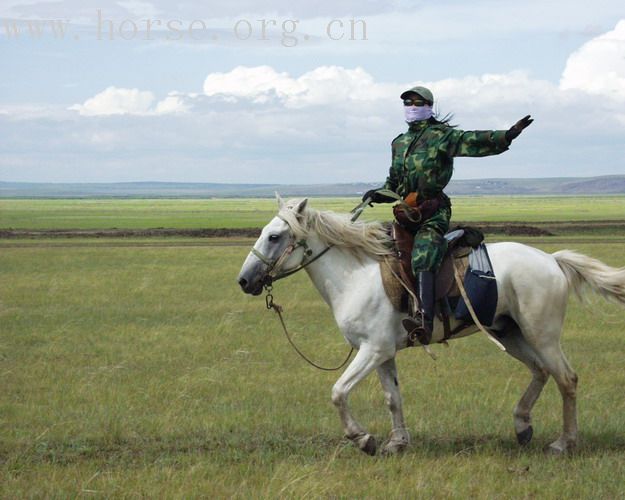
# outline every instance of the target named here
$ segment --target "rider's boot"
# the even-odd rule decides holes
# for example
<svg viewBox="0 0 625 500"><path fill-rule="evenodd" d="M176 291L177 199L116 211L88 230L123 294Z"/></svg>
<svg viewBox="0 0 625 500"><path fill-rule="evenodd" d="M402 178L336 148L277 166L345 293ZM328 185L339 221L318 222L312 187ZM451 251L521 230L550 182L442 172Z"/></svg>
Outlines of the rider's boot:
<svg viewBox="0 0 625 500"><path fill-rule="evenodd" d="M419 301L419 309L415 318L411 317L402 320L402 324L407 331L409 336L413 341L416 340L422 345L426 345L430 344L432 337L434 313L435 295L435 288L434 273L430 271L422 271L417 273L415 282L417 294Z"/></svg>

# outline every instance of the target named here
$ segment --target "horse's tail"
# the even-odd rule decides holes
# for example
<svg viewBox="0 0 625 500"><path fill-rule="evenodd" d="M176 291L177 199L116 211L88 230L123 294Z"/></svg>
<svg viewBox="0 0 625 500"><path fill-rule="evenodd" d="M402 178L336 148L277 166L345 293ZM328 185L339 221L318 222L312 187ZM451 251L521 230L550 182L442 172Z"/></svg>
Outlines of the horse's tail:
<svg viewBox="0 0 625 500"><path fill-rule="evenodd" d="M607 265L599 260L568 250L562 250L552 254L566 277L570 288L574 291L581 301L585 291L589 288L604 297L625 305L625 267L618 269Z"/></svg>

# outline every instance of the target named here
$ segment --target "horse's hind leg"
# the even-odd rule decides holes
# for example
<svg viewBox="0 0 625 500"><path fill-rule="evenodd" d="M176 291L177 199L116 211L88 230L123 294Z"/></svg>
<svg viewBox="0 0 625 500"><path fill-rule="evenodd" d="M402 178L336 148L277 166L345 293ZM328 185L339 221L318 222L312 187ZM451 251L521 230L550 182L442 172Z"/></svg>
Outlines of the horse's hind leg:
<svg viewBox="0 0 625 500"><path fill-rule="evenodd" d="M539 353L547 370L553 377L557 384L563 399L563 431L561 436L547 447L545 451L556 454L562 454L575 448L577 444L577 425L576 392L578 379L576 374L568 362L558 342L539 351Z"/></svg>
<svg viewBox="0 0 625 500"><path fill-rule="evenodd" d="M396 364L395 359L391 358L377 368L378 375L383 389L386 403L391 414L392 424L392 429L389 441L384 445L383 454L395 454L406 449L410 442L410 437L405 425L402 406L402 402L398 384Z"/></svg>
<svg viewBox="0 0 625 500"><path fill-rule="evenodd" d="M337 407L343 426L346 437L354 442L361 450L370 455L375 455L377 446L375 438L366 432L364 428L355 420L350 411L348 405L348 397L351 390L372 371L389 358L389 356L384 357L380 352L366 345L362 345L356 356L332 388L332 402Z"/></svg>
<svg viewBox="0 0 625 500"><path fill-rule="evenodd" d="M548 379L549 375L538 355L526 341L522 335L520 330L516 324L506 328L504 336L500 339L506 348L507 353L524 363L532 373L532 379L529 385L514 409L514 425L517 439L520 445L525 445L531 441L533 434L531 412L543 389Z"/></svg>
<svg viewBox="0 0 625 500"><path fill-rule="evenodd" d="M520 325L524 338L536 353L545 371L555 379L563 400L563 431L560 437L548 446L546 451L559 454L572 450L577 445L577 426L576 403L577 376L568 362L560 346L560 340L566 297L563 297L559 309L555 296L551 296L551 303L554 310L562 311L562 318L549 313L540 315L541 321L525 322Z"/></svg>

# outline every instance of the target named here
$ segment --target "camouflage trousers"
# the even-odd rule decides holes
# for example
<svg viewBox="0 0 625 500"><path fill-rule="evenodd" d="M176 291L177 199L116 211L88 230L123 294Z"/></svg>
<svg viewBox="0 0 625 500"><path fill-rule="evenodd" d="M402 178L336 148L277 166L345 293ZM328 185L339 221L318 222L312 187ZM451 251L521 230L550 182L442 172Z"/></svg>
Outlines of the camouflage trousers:
<svg viewBox="0 0 625 500"><path fill-rule="evenodd" d="M443 235L448 232L451 215L451 207L440 207L434 214L434 215L424 222L414 237L412 256L412 270L416 274L421 271L428 271L437 272L441 264L447 250L447 243Z"/></svg>

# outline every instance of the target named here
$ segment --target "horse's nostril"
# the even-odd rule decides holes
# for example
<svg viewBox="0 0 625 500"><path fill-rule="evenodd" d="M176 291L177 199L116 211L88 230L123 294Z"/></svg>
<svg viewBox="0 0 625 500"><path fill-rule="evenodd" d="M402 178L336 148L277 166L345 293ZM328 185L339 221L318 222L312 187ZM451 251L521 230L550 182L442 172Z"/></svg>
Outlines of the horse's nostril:
<svg viewBox="0 0 625 500"><path fill-rule="evenodd" d="M248 284L246 279L244 278L240 278L238 282L241 288L244 289L246 288L247 284Z"/></svg>

